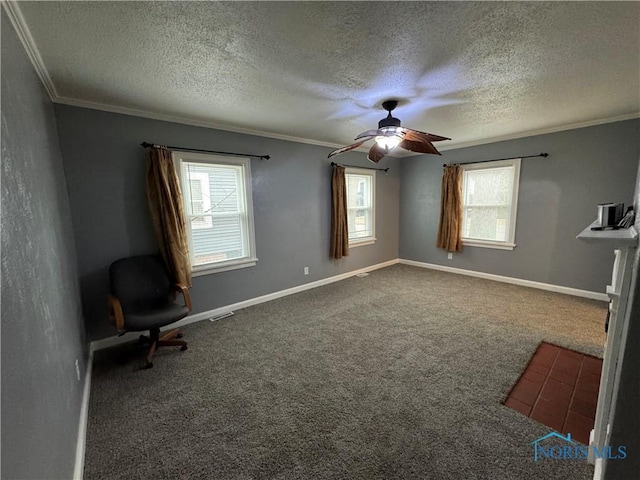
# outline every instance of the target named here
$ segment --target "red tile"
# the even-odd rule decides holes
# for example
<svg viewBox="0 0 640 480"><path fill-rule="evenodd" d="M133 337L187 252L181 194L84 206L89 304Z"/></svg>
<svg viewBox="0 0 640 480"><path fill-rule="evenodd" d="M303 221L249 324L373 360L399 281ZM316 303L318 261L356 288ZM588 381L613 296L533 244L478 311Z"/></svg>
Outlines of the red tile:
<svg viewBox="0 0 640 480"><path fill-rule="evenodd" d="M585 429L589 431L593 428L594 424L594 419L585 416L581 414L571 410L567 413L566 424L570 424L580 428Z"/></svg>
<svg viewBox="0 0 640 480"><path fill-rule="evenodd" d="M541 374L546 376L550 370L551 366L549 365L542 364L538 363L530 363L526 371L533 371Z"/></svg>
<svg viewBox="0 0 640 480"><path fill-rule="evenodd" d="M546 383L540 394L540 397L549 400L553 401L557 403L561 403L566 402L570 400L572 395L573 389L570 385L565 384L551 378L549 378Z"/></svg>
<svg viewBox="0 0 640 480"><path fill-rule="evenodd" d="M536 383L543 384L545 379L546 379L546 374L541 373L538 371L532 370L531 368L527 368L523 374L522 373L522 378L525 378Z"/></svg>
<svg viewBox="0 0 640 480"><path fill-rule="evenodd" d="M581 414L588 418L595 419L596 409L596 405L584 401L574 397L569 408L571 410Z"/></svg>
<svg viewBox="0 0 640 480"><path fill-rule="evenodd" d="M564 422L564 416L548 412L546 410L536 407L533 408L530 418L539 422L553 429L558 431L562 431L563 426Z"/></svg>
<svg viewBox="0 0 640 480"><path fill-rule="evenodd" d="M533 405L543 384L533 382L525 378L521 378L511 392L510 396L528 405Z"/></svg>
<svg viewBox="0 0 640 480"><path fill-rule="evenodd" d="M582 363L578 360L564 357L566 358L558 358L555 363L553 367L554 370L559 370L569 374L577 376L580 369L580 364Z"/></svg>
<svg viewBox="0 0 640 480"><path fill-rule="evenodd" d="M536 351L545 353L548 352L558 353L561 350L560 347L550 344L546 342L541 342Z"/></svg>
<svg viewBox="0 0 640 480"><path fill-rule="evenodd" d="M559 353L559 357L562 358L575 359L573 360L581 361L584 355L578 352L572 350L566 349L561 349Z"/></svg>
<svg viewBox="0 0 640 480"><path fill-rule="evenodd" d="M595 385L591 384L585 384L579 381L578 382L575 388L574 397L589 403L597 404L597 400L599 388Z"/></svg>
<svg viewBox="0 0 640 480"><path fill-rule="evenodd" d="M539 397L536 402L534 407L539 408L553 414L562 416L563 418L566 417L567 412L569 408L570 403L570 399L551 400L546 398Z"/></svg>
<svg viewBox="0 0 640 480"><path fill-rule="evenodd" d="M582 383L589 383L597 385L599 385L601 376L600 373L589 372L589 371L582 369L578 377Z"/></svg>
<svg viewBox="0 0 640 480"><path fill-rule="evenodd" d="M549 378L553 379L565 384L572 386L576 384L577 379L575 375L569 374L560 370L552 369L549 374Z"/></svg>
<svg viewBox="0 0 640 480"><path fill-rule="evenodd" d="M584 355L583 360L583 369L587 371L596 373L600 375L602 368L603 363L602 359L598 359Z"/></svg>
<svg viewBox="0 0 640 480"><path fill-rule="evenodd" d="M528 417L531 411L531 406L524 403L514 398L510 397L505 401L504 405Z"/></svg>
<svg viewBox="0 0 640 480"><path fill-rule="evenodd" d="M562 434L563 433L565 434L570 433L573 439L586 445L590 444L589 443L589 438L591 429L588 430L582 427L577 426L569 423L565 423Z"/></svg>
<svg viewBox="0 0 640 480"><path fill-rule="evenodd" d="M576 395L580 398L587 401L592 398L598 398L598 391L600 390L600 386L593 383L586 383L578 379L578 382L576 384Z"/></svg>
<svg viewBox="0 0 640 480"><path fill-rule="evenodd" d="M548 366L550 367L555 362L556 358L556 354L552 354L536 353L531 359L532 364Z"/></svg>
<svg viewBox="0 0 640 480"><path fill-rule="evenodd" d="M580 353L542 342L532 357L525 370L503 404L551 428L564 433L571 433L576 440L587 444L590 432L593 427L602 364L602 360L584 355Z"/></svg>

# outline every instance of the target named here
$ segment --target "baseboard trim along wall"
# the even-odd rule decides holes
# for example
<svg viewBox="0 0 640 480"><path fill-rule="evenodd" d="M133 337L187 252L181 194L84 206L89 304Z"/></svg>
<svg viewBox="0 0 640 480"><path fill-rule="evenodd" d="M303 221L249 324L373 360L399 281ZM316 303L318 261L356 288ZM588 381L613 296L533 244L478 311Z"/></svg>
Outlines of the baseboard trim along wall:
<svg viewBox="0 0 640 480"><path fill-rule="evenodd" d="M608 296L604 293L595 292L516 278L463 269L403 259L394 259L392 260L349 272L268 294L192 315L165 328L175 328L226 314L230 312L276 299L346 279L358 274L384 268L399 263L429 269L470 276L533 288L602 301L609 301ZM91 342L92 352L134 340L138 337L138 333L129 331L126 335L109 337Z"/></svg>
<svg viewBox="0 0 640 480"><path fill-rule="evenodd" d="M229 313L236 310L259 304L304 291L346 279L364 272L368 272L387 267L399 263L398 258L388 261L319 280L276 292L246 300L207 311L194 314L187 317L164 328L171 329L183 326ZM139 333L133 332L129 332L124 335L109 337L91 342L92 352L134 340L139 337Z"/></svg>
<svg viewBox="0 0 640 480"><path fill-rule="evenodd" d="M564 294L582 297L602 301L610 301L606 293L601 293L550 284L528 280L463 269L403 259L399 259L398 263L424 268L465 275L506 283L539 289Z"/></svg>
<svg viewBox="0 0 640 480"><path fill-rule="evenodd" d="M87 425L88 421L89 400L91 388L93 357L94 350L93 345L89 345L89 357L87 363L85 375L85 381L83 391L83 397L81 405L77 442L75 465L73 479L76 480L82 480L84 469L86 442Z"/></svg>

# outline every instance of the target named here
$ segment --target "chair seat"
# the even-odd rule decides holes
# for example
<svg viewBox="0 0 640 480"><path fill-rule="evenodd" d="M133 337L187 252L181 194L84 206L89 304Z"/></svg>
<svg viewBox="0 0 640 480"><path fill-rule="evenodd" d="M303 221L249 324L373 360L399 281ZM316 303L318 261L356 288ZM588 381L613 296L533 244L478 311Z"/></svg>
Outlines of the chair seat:
<svg viewBox="0 0 640 480"><path fill-rule="evenodd" d="M171 303L154 309L147 309L143 311L130 311L125 313L126 321L126 330L131 331L143 331L161 327L177 321L187 316L189 312L188 308L184 305L174 304Z"/></svg>

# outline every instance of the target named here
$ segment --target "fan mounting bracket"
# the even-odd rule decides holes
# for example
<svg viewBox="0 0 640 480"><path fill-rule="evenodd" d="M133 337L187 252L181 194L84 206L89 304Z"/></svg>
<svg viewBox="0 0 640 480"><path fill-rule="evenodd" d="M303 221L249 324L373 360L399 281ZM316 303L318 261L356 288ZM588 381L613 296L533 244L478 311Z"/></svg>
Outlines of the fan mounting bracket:
<svg viewBox="0 0 640 480"><path fill-rule="evenodd" d="M389 112L389 113L394 110L397 106L398 104L398 100L387 100L382 103L382 105L383 109Z"/></svg>

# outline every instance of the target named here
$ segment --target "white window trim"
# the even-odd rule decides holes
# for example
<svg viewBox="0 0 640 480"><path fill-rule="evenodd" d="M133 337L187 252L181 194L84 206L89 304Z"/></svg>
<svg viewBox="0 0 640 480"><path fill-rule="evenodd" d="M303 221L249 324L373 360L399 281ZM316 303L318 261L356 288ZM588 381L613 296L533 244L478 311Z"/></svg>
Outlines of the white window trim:
<svg viewBox="0 0 640 480"><path fill-rule="evenodd" d="M183 184L181 164L182 161L189 162L219 164L235 166L242 166L244 170L243 175L244 183L243 187L246 200L246 215L248 220L247 224L248 248L249 256L242 258L202 265L195 266L191 265L192 276L200 276L243 268L255 266L258 260L256 256L255 237L251 178L251 163L250 158L242 157L230 157L190 152L178 151L173 151L172 156L176 172L180 181L181 189ZM193 252L192 239L189 233L189 249Z"/></svg>
<svg viewBox="0 0 640 480"><path fill-rule="evenodd" d="M512 250L516 247L515 240L516 223L518 206L518 199L521 159L521 158L510 159L488 162L462 164L460 165L463 175L463 198L466 186L464 182L465 177L464 172L467 170L479 170L514 166L514 183L512 193L509 231L505 242L476 239L462 237L463 246L486 248L504 250Z"/></svg>
<svg viewBox="0 0 640 480"><path fill-rule="evenodd" d="M371 236L364 237L357 239L350 239L348 244L350 248L354 248L369 245L375 244L376 240L376 208L375 204L376 198L376 185L377 179L375 170L351 167L345 167L345 175L349 174L362 175L367 175L372 177L371 182L371 193L372 199L371 198L372 221L372 232Z"/></svg>

